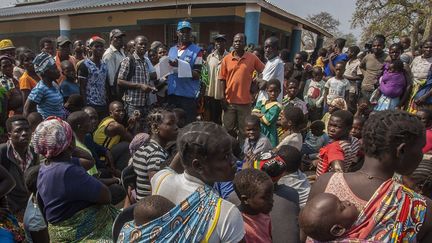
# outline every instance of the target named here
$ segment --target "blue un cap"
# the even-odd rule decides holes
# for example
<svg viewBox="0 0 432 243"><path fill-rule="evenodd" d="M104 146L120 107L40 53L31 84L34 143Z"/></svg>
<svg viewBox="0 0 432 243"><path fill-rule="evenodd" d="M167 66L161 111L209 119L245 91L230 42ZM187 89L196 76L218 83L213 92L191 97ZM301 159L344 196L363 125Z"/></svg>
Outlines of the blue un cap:
<svg viewBox="0 0 432 243"><path fill-rule="evenodd" d="M190 22L184 20L179 22L178 21L177 30L177 31L182 30L180 29L187 28L192 29Z"/></svg>

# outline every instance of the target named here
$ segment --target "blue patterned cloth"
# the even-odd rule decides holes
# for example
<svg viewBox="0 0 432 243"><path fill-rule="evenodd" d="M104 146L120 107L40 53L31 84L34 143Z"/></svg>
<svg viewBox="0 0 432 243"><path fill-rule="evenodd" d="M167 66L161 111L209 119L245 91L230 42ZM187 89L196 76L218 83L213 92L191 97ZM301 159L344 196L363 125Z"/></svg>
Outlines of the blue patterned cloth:
<svg viewBox="0 0 432 243"><path fill-rule="evenodd" d="M85 78L87 79L86 94L86 105L95 105L102 106L106 105L106 84L108 72L106 63L102 62L99 69L96 64L89 59L85 59L83 63L88 70L88 74Z"/></svg>
<svg viewBox="0 0 432 243"><path fill-rule="evenodd" d="M186 199L167 213L161 217L153 220L141 226L136 226L133 221L126 223L123 227L121 231L117 242L123 243L130 242L162 242L193 243L197 243L209 237L212 229L208 230L209 223L213 218L218 216L217 212L217 208L222 199L214 192L212 188L208 186L204 186L199 188Z"/></svg>

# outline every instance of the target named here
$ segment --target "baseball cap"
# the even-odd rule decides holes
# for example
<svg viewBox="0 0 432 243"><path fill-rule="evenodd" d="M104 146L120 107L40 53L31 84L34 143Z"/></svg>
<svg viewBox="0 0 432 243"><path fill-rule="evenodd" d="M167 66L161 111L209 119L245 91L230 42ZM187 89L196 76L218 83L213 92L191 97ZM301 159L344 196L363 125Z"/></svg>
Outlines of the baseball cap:
<svg viewBox="0 0 432 243"><path fill-rule="evenodd" d="M9 39L4 39L0 41L0 50L16 49L15 48L15 46L14 46L12 41Z"/></svg>
<svg viewBox="0 0 432 243"><path fill-rule="evenodd" d="M98 36L92 36L87 42L87 46L89 47L93 45L95 43L102 43L104 46L106 42L105 41L105 40Z"/></svg>
<svg viewBox="0 0 432 243"><path fill-rule="evenodd" d="M73 44L72 43L68 37L64 36L59 36L56 41L58 46L61 46L67 43Z"/></svg>
<svg viewBox="0 0 432 243"><path fill-rule="evenodd" d="M187 28L192 29L191 23L185 20L178 22L177 29L177 31L182 30L180 29Z"/></svg>
<svg viewBox="0 0 432 243"><path fill-rule="evenodd" d="M112 30L111 31L109 36L111 40L113 37L125 36L125 33L118 29L114 29Z"/></svg>
<svg viewBox="0 0 432 243"><path fill-rule="evenodd" d="M215 40L222 39L226 41L226 36L223 34L219 34L215 35L213 39Z"/></svg>
<svg viewBox="0 0 432 243"><path fill-rule="evenodd" d="M260 153L254 162L253 165L254 168L266 172L271 178L273 182L277 182L282 176L285 171L287 166L286 166L285 162L280 156L275 153L271 151L267 152L264 152Z"/></svg>

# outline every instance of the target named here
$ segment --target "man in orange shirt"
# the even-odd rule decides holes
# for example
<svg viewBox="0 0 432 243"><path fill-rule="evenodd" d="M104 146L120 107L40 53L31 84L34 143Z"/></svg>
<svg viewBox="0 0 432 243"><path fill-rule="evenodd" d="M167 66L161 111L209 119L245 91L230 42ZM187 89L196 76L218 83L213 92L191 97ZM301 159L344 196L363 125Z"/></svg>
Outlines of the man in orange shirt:
<svg viewBox="0 0 432 243"><path fill-rule="evenodd" d="M244 51L246 41L246 37L243 33L239 33L234 36L233 43L234 51L223 58L219 75L219 80L221 81L225 96L224 101L225 105L223 117L223 124L230 134L237 138L237 134L242 142L244 138L244 124L245 117L251 113L251 108L252 98L250 92L252 81L252 75L254 71L261 73L265 66L256 56L251 53Z"/></svg>

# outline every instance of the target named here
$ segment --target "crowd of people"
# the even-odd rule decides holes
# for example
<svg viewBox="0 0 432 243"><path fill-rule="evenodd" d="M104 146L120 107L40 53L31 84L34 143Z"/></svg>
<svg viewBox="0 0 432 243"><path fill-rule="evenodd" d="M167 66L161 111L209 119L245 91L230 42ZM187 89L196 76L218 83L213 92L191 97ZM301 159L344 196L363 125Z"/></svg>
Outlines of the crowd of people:
<svg viewBox="0 0 432 243"><path fill-rule="evenodd" d="M432 242L432 40L427 40L416 50L410 47L410 38L402 36L387 48L385 36L378 35L362 50L357 46L345 47L345 39L337 38L332 46L315 50L311 55L301 50L290 62L288 49L279 50L279 40L273 36L266 39L262 47L248 44L244 33L234 34L230 48L226 34L216 34L210 44L195 43L190 21L180 21L177 26L177 43L170 47L158 41L150 43L144 35L132 37L115 28L110 33L108 43L97 35L83 41L61 36L56 39L42 38L38 51L16 46L8 38L0 41L0 208L0 242L306 242ZM184 74L185 62L191 74Z"/></svg>

